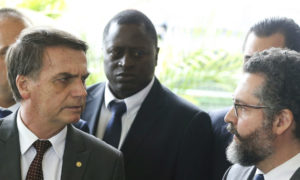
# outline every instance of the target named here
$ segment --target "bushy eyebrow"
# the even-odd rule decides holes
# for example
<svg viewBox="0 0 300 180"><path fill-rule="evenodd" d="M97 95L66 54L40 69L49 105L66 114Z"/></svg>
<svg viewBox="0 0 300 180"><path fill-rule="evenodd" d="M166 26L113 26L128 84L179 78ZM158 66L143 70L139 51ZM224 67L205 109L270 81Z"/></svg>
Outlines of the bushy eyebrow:
<svg viewBox="0 0 300 180"><path fill-rule="evenodd" d="M232 98L233 102L241 104L239 103L244 104L246 103L243 101L243 100Z"/></svg>
<svg viewBox="0 0 300 180"><path fill-rule="evenodd" d="M58 74L54 77L61 77L72 78L79 77L79 75L77 74L73 74L65 72L63 72ZM91 74L89 72L83 75L81 76L85 79Z"/></svg>

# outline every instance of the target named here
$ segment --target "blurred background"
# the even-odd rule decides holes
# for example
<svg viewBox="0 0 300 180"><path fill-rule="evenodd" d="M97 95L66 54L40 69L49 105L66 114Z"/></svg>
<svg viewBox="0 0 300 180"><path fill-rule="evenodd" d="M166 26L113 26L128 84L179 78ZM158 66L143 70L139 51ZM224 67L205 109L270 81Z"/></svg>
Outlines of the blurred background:
<svg viewBox="0 0 300 180"><path fill-rule="evenodd" d="M300 22L299 2L295 0L276 1L272 0L212 0L208 1L198 0L112 0L106 1L98 0L0 0L0 6L17 8L29 17L35 25L42 25L53 26L71 32L87 42L89 46L88 56L89 70L91 74L87 82L87 86L100 81L105 81L101 44L102 40L102 32L109 19L119 12L126 9L137 9L145 13L152 21L156 27L159 37L159 43L160 51L156 75L163 84L182 97L205 110L217 109L231 105L232 93L238 81L243 60L242 49L244 38L250 26L266 17L281 16L292 18L298 23Z"/></svg>

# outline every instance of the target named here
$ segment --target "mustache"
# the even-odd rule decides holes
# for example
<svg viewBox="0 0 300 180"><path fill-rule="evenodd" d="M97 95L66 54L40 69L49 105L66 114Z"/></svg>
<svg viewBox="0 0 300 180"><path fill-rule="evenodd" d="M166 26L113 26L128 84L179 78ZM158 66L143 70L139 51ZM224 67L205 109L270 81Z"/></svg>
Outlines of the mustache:
<svg viewBox="0 0 300 180"><path fill-rule="evenodd" d="M238 129L235 129L232 123L229 123L226 128L228 132L229 132L234 135L239 139L242 139L240 135L237 130Z"/></svg>

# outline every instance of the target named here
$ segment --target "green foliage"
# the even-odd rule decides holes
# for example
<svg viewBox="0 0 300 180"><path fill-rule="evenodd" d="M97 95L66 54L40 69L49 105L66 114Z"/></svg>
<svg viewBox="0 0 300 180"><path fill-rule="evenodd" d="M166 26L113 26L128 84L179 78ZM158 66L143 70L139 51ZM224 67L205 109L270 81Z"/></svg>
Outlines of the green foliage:
<svg viewBox="0 0 300 180"><path fill-rule="evenodd" d="M174 62L172 60L163 62L163 69L158 76L162 83L168 87L174 92L189 101L205 110L216 109L229 106L232 104L230 93L235 89L239 73L243 62L242 58L242 54L238 53L236 54L227 52L223 50L216 51L201 49L186 55L182 55L182 59Z"/></svg>
<svg viewBox="0 0 300 180"><path fill-rule="evenodd" d="M207 111L212 110L220 109L226 107L228 107L232 105L232 100L231 98L221 97L203 96L195 96L184 94L177 94L192 103L196 105L202 109Z"/></svg>
<svg viewBox="0 0 300 180"><path fill-rule="evenodd" d="M166 67L159 75L159 78L163 81L165 85L172 89L178 89L179 93L189 89L205 89L212 90L231 91L235 88L236 84L236 76L239 71L243 63L241 54L231 54L222 50L216 51L211 51L202 49L187 55L183 57L181 61L170 63L169 61L167 69Z"/></svg>
<svg viewBox="0 0 300 180"><path fill-rule="evenodd" d="M103 56L99 57L97 57L96 52L95 54L96 50L92 48L93 49L88 50L87 54L88 66L88 67L90 74L86 81L86 85L89 86L96 83L100 82L105 81L106 77L105 76L103 64Z"/></svg>
<svg viewBox="0 0 300 180"><path fill-rule="evenodd" d="M66 7L66 4L64 0L22 0L22 2L16 5L18 6L18 7L30 9L35 11L43 13L47 16L52 18L56 18L60 16L61 15L61 11Z"/></svg>

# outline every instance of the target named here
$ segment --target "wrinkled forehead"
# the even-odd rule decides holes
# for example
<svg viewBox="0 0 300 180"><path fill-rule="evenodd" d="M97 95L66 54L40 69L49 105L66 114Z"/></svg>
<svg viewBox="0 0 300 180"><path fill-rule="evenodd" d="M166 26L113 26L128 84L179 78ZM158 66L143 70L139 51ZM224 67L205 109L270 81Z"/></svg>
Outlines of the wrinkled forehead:
<svg viewBox="0 0 300 180"><path fill-rule="evenodd" d="M44 49L43 56L43 60L42 58L43 63L42 68L43 70L52 69L51 71L57 71L55 72L64 71L69 71L73 73L79 73L79 74L88 72L87 71L87 61L85 52L82 50L78 50L63 46L50 46L52 47L47 47Z"/></svg>
<svg viewBox="0 0 300 180"><path fill-rule="evenodd" d="M113 22L110 26L110 27L105 37L103 37L104 39L104 44L110 43L113 41L118 40L124 42L133 41L131 40L140 41L144 41L147 43L153 43L154 45L154 42L151 37L151 36L146 30L144 24L119 24L115 22Z"/></svg>

